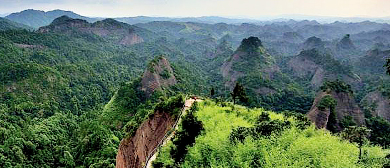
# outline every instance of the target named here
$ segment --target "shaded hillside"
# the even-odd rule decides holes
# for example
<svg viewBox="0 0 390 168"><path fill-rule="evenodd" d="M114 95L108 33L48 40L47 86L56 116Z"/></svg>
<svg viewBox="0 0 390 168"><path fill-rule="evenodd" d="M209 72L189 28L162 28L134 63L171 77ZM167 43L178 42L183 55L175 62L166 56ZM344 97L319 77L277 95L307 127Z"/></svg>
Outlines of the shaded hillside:
<svg viewBox="0 0 390 168"><path fill-rule="evenodd" d="M308 50L315 49L322 51L326 50L325 49L325 43L322 41L323 40L317 37L313 36L309 38L303 43L301 48L304 50Z"/></svg>
<svg viewBox="0 0 390 168"><path fill-rule="evenodd" d="M366 111L370 113L369 116L378 117L380 117L385 119L388 121L390 121L390 101L389 97L378 91L374 91L369 93L362 99L361 103L364 107Z"/></svg>
<svg viewBox="0 0 390 168"><path fill-rule="evenodd" d="M241 44L237 50L233 54L223 65L221 70L222 70L223 77L227 79L225 85L232 88L239 79L246 76L257 75L261 79L267 80L271 80L280 72L279 68L275 63L275 61L273 57L267 53L260 40L256 37L251 37L242 40Z"/></svg>
<svg viewBox="0 0 390 168"><path fill-rule="evenodd" d="M338 80L333 82L325 82L320 91L318 92L316 97L310 110L307 115L310 120L315 123L317 128L325 128L333 132L337 132L349 126L358 125L364 125L365 121L364 115L357 103L356 103L350 86Z"/></svg>
<svg viewBox="0 0 390 168"><path fill-rule="evenodd" d="M63 16L56 18L49 26L40 27L38 31L42 33L54 32L55 33L64 33L72 35L77 36L84 34L89 34L96 35L103 38L118 44L127 45L131 45L144 42L153 38L153 33L143 29L133 26L111 19L107 19L93 23L88 23L87 21L79 19L73 19L67 16Z"/></svg>
<svg viewBox="0 0 390 168"><path fill-rule="evenodd" d="M287 33L283 33L283 35L282 39L288 42L295 43L302 43L304 40L303 35L302 37L299 33L295 32L285 32Z"/></svg>
<svg viewBox="0 0 390 168"><path fill-rule="evenodd" d="M379 74L384 75L386 70L386 68L384 67L386 59L389 58L390 58L390 50L386 50L384 51L379 49L375 49L367 52L367 54L359 59L356 64L355 63L357 69L364 73L370 74L374 73L375 74Z"/></svg>
<svg viewBox="0 0 390 168"><path fill-rule="evenodd" d="M15 29L25 29L29 30L33 28L30 27L16 22L14 22L5 18L1 18L0 16L0 31Z"/></svg>
<svg viewBox="0 0 390 168"><path fill-rule="evenodd" d="M353 73L351 68L342 64L338 61L333 58L330 54L323 53L314 48L310 50L306 50L302 51L299 55L292 57L287 63L287 67L291 75L296 77L300 80L308 81L314 88L319 88L326 79L330 80L341 79L356 86L359 86L361 81L358 76Z"/></svg>
<svg viewBox="0 0 390 168"><path fill-rule="evenodd" d="M355 46L354 42L351 40L350 35L351 34L346 34L341 40L336 43L332 50L334 54L336 59L343 60L345 61L346 60L348 61L361 57L362 53L363 54L361 50Z"/></svg>
<svg viewBox="0 0 390 168"><path fill-rule="evenodd" d="M65 15L72 18L79 19L87 20L89 22L93 22L98 20L94 18L90 18L82 16L70 11L59 10L55 10L46 12L38 10L29 9L17 13L13 13L5 17L8 19L34 28L38 28L44 26L49 25L54 19L59 17Z"/></svg>

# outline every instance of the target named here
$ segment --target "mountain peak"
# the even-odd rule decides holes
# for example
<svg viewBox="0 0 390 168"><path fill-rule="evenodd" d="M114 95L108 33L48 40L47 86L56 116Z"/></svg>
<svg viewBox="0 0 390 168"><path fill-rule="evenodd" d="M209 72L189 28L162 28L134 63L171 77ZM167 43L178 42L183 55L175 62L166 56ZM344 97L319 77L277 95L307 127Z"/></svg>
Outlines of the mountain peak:
<svg viewBox="0 0 390 168"><path fill-rule="evenodd" d="M317 36L313 36L309 38L303 43L303 49L308 50L306 49L311 49L315 48L318 49L322 49L326 46L325 45L321 38L315 37Z"/></svg>
<svg viewBox="0 0 390 168"><path fill-rule="evenodd" d="M94 18L90 18L79 15L71 11L66 11L57 9L55 10L45 12L45 11L30 9L28 9L23 11L15 13L9 14L11 15L6 16L6 18L15 22L16 22L30 26L34 28L38 28L40 27L49 25L51 23L57 18L65 15L71 18L76 18L86 20L89 22L93 22L98 20Z"/></svg>
<svg viewBox="0 0 390 168"><path fill-rule="evenodd" d="M263 46L261 40L257 37L255 37L251 36L251 37L243 39L239 48L241 50L251 50L249 51L257 50L258 48Z"/></svg>
<svg viewBox="0 0 390 168"><path fill-rule="evenodd" d="M62 16L57 18L53 20L53 22L49 25L58 25L72 23L83 23L87 24L89 23L85 20L79 19L74 19L66 15L64 15Z"/></svg>
<svg viewBox="0 0 390 168"><path fill-rule="evenodd" d="M353 43L351 39L350 38L350 34L346 34L337 44L337 48L340 49L348 50L353 49L355 49L356 48Z"/></svg>
<svg viewBox="0 0 390 168"><path fill-rule="evenodd" d="M173 70L169 62L165 57L161 56L154 58L151 62L150 61L142 77L141 84L141 91L142 89L146 93L147 97L151 96L154 91L167 87L174 85L177 83Z"/></svg>
<svg viewBox="0 0 390 168"><path fill-rule="evenodd" d="M111 18L108 18L100 21L98 21L94 23L93 24L94 27L109 27L116 28L121 29L119 28L124 28L129 25L126 25L128 24L123 23Z"/></svg>

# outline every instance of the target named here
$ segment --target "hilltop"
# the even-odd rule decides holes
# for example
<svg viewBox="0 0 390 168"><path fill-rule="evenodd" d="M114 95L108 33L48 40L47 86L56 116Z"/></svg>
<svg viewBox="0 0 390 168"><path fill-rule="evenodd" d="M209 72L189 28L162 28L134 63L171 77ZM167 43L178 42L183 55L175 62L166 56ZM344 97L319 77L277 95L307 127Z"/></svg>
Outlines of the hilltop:
<svg viewBox="0 0 390 168"><path fill-rule="evenodd" d="M85 17L77 14L71 11L58 10L54 10L45 12L39 10L29 9L17 13L13 13L6 16L5 18L6 18L15 22L23 24L34 28L38 28L44 26L49 25L54 19L64 15L66 15L72 18L82 19L87 21L92 22L96 21L97 19Z"/></svg>
<svg viewBox="0 0 390 168"><path fill-rule="evenodd" d="M119 22L113 19L106 19L92 23L87 22L86 20L78 19L74 19L67 16L61 16L61 17L54 19L50 25L38 28L38 31L42 33L64 33L76 36L83 34L96 35L103 38L118 44L125 45L131 45L144 42L150 40L149 38L155 38L153 33L147 30L126 24L126 23Z"/></svg>

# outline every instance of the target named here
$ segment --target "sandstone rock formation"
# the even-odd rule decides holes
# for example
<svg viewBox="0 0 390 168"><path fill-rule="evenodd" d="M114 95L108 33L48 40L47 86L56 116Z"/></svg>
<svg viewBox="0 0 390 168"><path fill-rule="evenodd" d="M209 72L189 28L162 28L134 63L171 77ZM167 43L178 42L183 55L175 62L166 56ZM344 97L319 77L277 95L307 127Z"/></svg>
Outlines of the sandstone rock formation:
<svg viewBox="0 0 390 168"><path fill-rule="evenodd" d="M123 139L120 144L116 158L116 168L142 168L145 164L147 158L153 151L159 143L163 138L168 130L172 127L174 123L174 119L166 112L156 111L154 115L147 120L143 122L141 126L137 130L134 136Z"/></svg>
<svg viewBox="0 0 390 168"><path fill-rule="evenodd" d="M341 132L342 128L340 124L343 119L347 116L351 116L354 122L358 125L365 125L364 115L362 111L359 107L354 98L352 94L347 92L339 92L327 90L328 91L320 91L317 95L309 112L307 115L310 120L315 123L317 128L327 128L329 123L329 119L331 114L331 110L329 107L321 110L318 106L320 102L326 95L330 95L336 101L336 105L334 109L336 116L336 123L332 123L337 130Z"/></svg>
<svg viewBox="0 0 390 168"><path fill-rule="evenodd" d="M161 89L165 87L171 86L177 83L173 70L170 65L170 64L166 58L162 57L159 57L149 63L148 67L145 71L142 77L141 84L141 90L142 90L149 96L156 90Z"/></svg>

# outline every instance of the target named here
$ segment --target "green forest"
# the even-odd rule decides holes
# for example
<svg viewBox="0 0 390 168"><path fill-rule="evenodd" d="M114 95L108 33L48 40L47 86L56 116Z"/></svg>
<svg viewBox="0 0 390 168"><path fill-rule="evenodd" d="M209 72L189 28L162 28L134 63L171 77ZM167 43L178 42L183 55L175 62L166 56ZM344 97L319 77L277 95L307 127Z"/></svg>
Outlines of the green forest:
<svg viewBox="0 0 390 168"><path fill-rule="evenodd" d="M118 167L118 163L143 161L136 168L145 166L145 160L153 149L150 144L157 146L157 157L152 163L153 167L363 167L390 167L390 32L390 25L375 22L361 23L314 24L303 21L297 21L255 24L246 23L238 24L198 22L191 20L137 22L116 18L111 19L64 16L41 18L31 10L21 18L0 17L0 167L62 167L97 168ZM117 161L125 146L146 144L145 150L135 156L131 155L123 161ZM163 136L172 135L172 139L160 147L159 130ZM37 21L32 24L27 22L33 15ZM195 100L191 107L186 105L187 100ZM381 43L372 43L381 37ZM144 148L136 145L134 151Z"/></svg>

